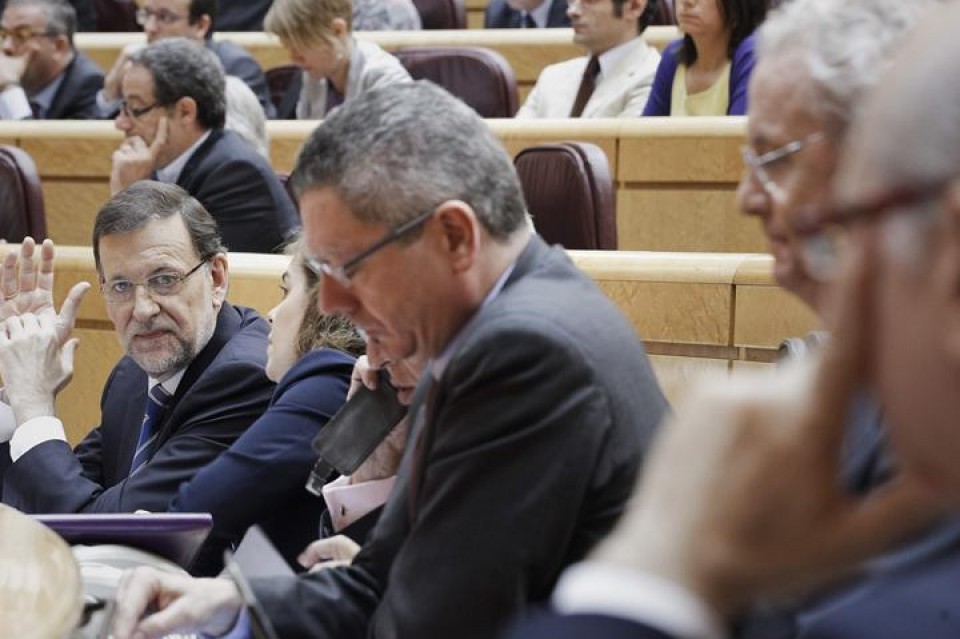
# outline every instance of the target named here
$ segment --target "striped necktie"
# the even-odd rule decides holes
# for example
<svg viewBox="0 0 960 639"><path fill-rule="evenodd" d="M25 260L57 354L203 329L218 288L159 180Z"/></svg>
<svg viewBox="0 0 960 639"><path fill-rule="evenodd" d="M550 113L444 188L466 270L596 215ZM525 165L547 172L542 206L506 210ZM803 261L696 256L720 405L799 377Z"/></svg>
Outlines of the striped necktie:
<svg viewBox="0 0 960 639"><path fill-rule="evenodd" d="M159 430L158 428L163 421L171 395L163 388L161 384L157 383L149 391L143 420L135 454L131 464L130 475L135 474L153 455Z"/></svg>

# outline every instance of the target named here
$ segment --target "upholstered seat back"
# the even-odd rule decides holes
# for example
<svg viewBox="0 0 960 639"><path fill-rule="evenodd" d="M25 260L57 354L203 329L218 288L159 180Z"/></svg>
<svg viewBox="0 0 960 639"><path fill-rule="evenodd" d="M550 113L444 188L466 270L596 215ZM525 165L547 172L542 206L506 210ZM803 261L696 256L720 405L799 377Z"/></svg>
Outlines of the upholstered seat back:
<svg viewBox="0 0 960 639"><path fill-rule="evenodd" d="M414 79L427 79L443 87L472 107L484 118L512 118L519 107L515 75L507 60L496 51L478 47L419 47L397 50L395 54Z"/></svg>
<svg viewBox="0 0 960 639"><path fill-rule="evenodd" d="M612 179L607 159L603 151L595 145L582 142L561 142L528 147L517 154L514 161L523 189L529 212L540 235L551 244L560 244L568 249L617 250L616 214Z"/></svg>
<svg viewBox="0 0 960 639"><path fill-rule="evenodd" d="M466 29L466 12L464 0L412 0L420 15L423 29Z"/></svg>
<svg viewBox="0 0 960 639"><path fill-rule="evenodd" d="M29 235L39 241L46 238L46 224L44 202L41 184L34 162L26 152L16 147L0 145L0 238L13 242L19 242Z"/></svg>

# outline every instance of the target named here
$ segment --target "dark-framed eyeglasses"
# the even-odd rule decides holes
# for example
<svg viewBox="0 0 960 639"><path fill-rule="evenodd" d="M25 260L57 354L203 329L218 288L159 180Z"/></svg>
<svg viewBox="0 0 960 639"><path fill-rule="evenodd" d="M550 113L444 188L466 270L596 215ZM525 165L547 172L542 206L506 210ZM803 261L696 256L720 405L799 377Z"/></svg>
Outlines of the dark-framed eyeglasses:
<svg viewBox="0 0 960 639"><path fill-rule="evenodd" d="M319 276L329 277L345 288L350 288L354 274L361 264L383 248L398 240L423 224L435 214L435 208L421 214L388 232L385 236L351 259L339 266L335 266L325 261L308 256L305 259L306 265Z"/></svg>
<svg viewBox="0 0 960 639"><path fill-rule="evenodd" d="M784 165L783 161L788 157L825 138L825 132L817 131L806 136L789 142L775 149L759 154L749 145L741 146L741 156L744 164L758 180L768 194L772 197L779 199L784 199L782 182L785 175L783 171Z"/></svg>
<svg viewBox="0 0 960 639"><path fill-rule="evenodd" d="M143 8L136 10L135 18L138 25L145 26L151 17L156 19L158 23L166 25L171 25L187 18L185 16L176 14L166 10L155 11Z"/></svg>
<svg viewBox="0 0 960 639"><path fill-rule="evenodd" d="M141 281L135 281L120 279L102 282L100 286L101 292L108 303L127 303L135 299L137 287L143 286L150 298L166 297L178 294L182 289L186 280L208 262L210 257L203 259L194 267L185 273L181 273L174 271L164 271L150 275Z"/></svg>
<svg viewBox="0 0 960 639"><path fill-rule="evenodd" d="M15 42L23 43L30 39L40 37L52 37L60 34L51 30L41 31L37 31L28 25L18 25L10 28L0 27L0 40L11 39Z"/></svg>
<svg viewBox="0 0 960 639"><path fill-rule="evenodd" d="M821 282L828 282L835 278L839 270L839 266L850 242L849 231L852 225L861 222L879 221L891 215L912 213L916 211L918 206L937 198L949 184L950 180L937 180L928 183L894 190L857 204L831 207L816 218L794 220L791 225L800 243L803 260L810 276Z"/></svg>
<svg viewBox="0 0 960 639"><path fill-rule="evenodd" d="M137 120L147 113L160 106L160 103L156 102L148 106L137 108L129 106L126 100L122 100L120 104L120 109L124 116L131 119Z"/></svg>

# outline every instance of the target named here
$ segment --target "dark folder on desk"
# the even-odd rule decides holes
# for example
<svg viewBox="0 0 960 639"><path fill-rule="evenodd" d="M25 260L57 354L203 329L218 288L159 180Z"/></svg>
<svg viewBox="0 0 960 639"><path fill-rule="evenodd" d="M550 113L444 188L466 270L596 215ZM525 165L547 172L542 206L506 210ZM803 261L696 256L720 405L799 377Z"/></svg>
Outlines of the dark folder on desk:
<svg viewBox="0 0 960 639"><path fill-rule="evenodd" d="M34 515L35 519L54 530L70 544L116 544L128 546L154 553L172 561L187 569L200 546L206 538L212 526L212 516L208 513L175 513L125 514L92 514Z"/></svg>

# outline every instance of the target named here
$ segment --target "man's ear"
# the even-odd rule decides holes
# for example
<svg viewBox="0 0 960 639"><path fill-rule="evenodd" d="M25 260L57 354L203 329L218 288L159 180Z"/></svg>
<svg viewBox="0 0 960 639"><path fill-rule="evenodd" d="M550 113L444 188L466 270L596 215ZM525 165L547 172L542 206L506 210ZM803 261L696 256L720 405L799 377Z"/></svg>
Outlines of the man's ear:
<svg viewBox="0 0 960 639"><path fill-rule="evenodd" d="M623 9L623 17L635 21L641 17L645 11L647 6L648 0L629 0L622 5Z"/></svg>
<svg viewBox="0 0 960 639"><path fill-rule="evenodd" d="M347 25L346 21L342 18L337 17L333 19L330 24L331 30L336 37L339 38L347 34L348 32Z"/></svg>
<svg viewBox="0 0 960 639"><path fill-rule="evenodd" d="M192 25L197 31L200 36L205 39L212 26L213 20L209 14L202 14L198 20Z"/></svg>
<svg viewBox="0 0 960 639"><path fill-rule="evenodd" d="M54 45L58 53L62 54L70 51L71 47L70 43L66 35L61 34L54 37Z"/></svg>
<svg viewBox="0 0 960 639"><path fill-rule="evenodd" d="M212 279L213 306L217 309L221 307L227 295L229 280L227 256L223 253L217 253L209 262L209 267Z"/></svg>
<svg viewBox="0 0 960 639"><path fill-rule="evenodd" d="M447 255L452 268L456 272L462 272L468 270L474 263L478 248L480 228L478 220L475 213L469 205L459 200L451 200L440 205L434 216L434 222L439 225L444 251Z"/></svg>
<svg viewBox="0 0 960 639"><path fill-rule="evenodd" d="M193 123L197 121L197 105L195 100L192 97L186 96L178 100L174 107L174 118L177 120L185 121Z"/></svg>

